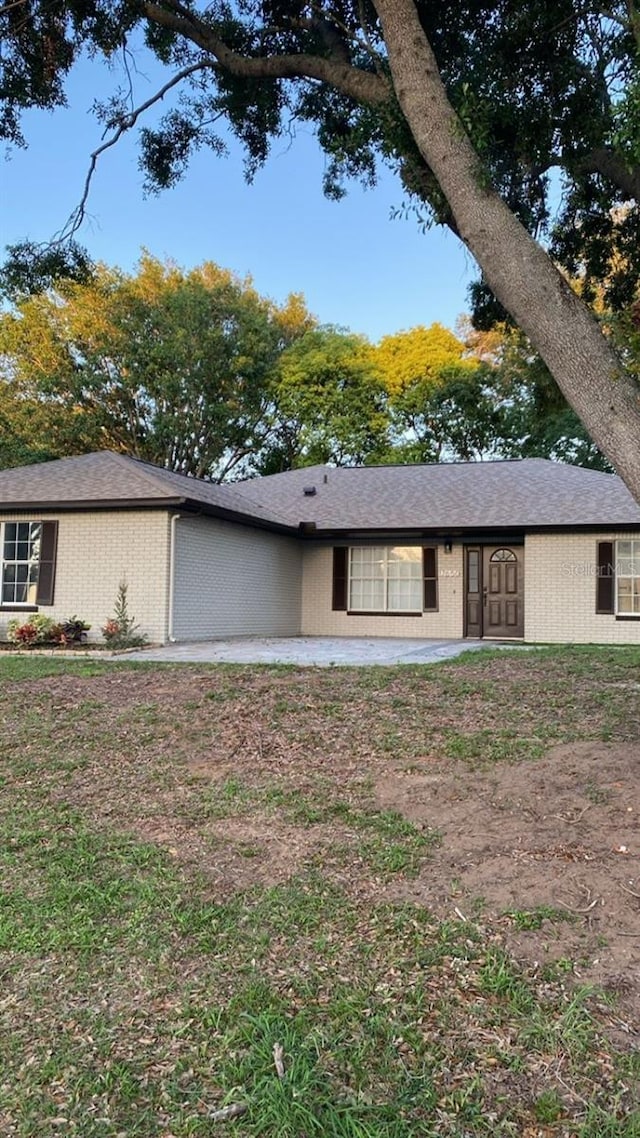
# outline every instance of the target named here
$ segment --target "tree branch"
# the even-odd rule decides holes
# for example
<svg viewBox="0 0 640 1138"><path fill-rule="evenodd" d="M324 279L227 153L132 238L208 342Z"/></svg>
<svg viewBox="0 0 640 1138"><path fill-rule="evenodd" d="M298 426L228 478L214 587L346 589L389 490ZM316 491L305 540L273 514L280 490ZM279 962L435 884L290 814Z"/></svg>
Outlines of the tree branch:
<svg viewBox="0 0 640 1138"><path fill-rule="evenodd" d="M179 6L163 7L155 3L143 3L143 12L149 21L171 30L187 39L215 58L223 69L236 76L249 79L283 79L306 78L329 84L357 101L380 105L393 97L393 90L389 81L379 75L345 64L343 57L325 58L304 53L250 57L241 55L229 48L213 29L191 14L185 15L179 14Z"/></svg>
<svg viewBox="0 0 640 1138"><path fill-rule="evenodd" d="M201 70L214 69L217 65L211 60L202 60L183 69L177 73L160 89L152 96L121 119L113 134L95 150L91 153L89 168L87 172L80 202L57 237L54 244L61 244L73 236L81 226L84 220L92 181L98 160L103 153L117 143L124 133L132 128L142 114L159 101L163 99L167 92L191 75Z"/></svg>
<svg viewBox="0 0 640 1138"><path fill-rule="evenodd" d="M622 156L610 147L599 147L584 156L573 161L565 159L568 168L583 173L598 173L615 184L627 198L640 202L640 168L636 166L630 169L626 164Z"/></svg>

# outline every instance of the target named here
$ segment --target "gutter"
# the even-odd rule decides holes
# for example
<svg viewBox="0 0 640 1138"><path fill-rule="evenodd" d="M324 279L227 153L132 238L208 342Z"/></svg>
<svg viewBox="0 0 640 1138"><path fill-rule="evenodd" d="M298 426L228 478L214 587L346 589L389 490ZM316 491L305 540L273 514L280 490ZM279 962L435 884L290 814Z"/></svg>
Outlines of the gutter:
<svg viewBox="0 0 640 1138"><path fill-rule="evenodd" d="M173 628L174 620L174 601L175 579L176 539L176 526L182 515L178 513L172 515L170 525L169 571L169 585L168 622L168 639L169 643L175 643L176 639Z"/></svg>

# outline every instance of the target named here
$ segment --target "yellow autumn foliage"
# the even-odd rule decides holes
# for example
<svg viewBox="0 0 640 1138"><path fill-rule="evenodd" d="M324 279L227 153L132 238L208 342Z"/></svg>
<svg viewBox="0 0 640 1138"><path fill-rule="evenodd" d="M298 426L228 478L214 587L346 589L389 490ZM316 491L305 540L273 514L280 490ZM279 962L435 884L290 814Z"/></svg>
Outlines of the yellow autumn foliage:
<svg viewBox="0 0 640 1138"><path fill-rule="evenodd" d="M442 386L447 370L452 369L473 371L477 366L477 361L467 358L465 344L452 332L441 324L435 323L429 327L417 326L412 329L383 337L376 348L376 359L386 387L391 397L403 394L410 388L419 388L426 398Z"/></svg>

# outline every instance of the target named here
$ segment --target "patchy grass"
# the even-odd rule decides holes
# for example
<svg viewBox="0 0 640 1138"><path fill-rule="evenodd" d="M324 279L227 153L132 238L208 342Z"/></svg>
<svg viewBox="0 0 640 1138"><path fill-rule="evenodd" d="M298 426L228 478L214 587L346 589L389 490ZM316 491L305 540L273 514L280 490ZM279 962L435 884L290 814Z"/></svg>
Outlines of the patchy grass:
<svg viewBox="0 0 640 1138"><path fill-rule="evenodd" d="M544 650L536 653L475 655L435 668L332 670L148 667L84 661L0 657L0 707L4 728L0 756L0 967L0 1133L15 1137L178 1138L211 1134L220 1126L241 1138L392 1138L496 1135L500 1138L636 1138L640 1133L637 1088L640 1063L625 1039L611 1038L602 998L571 983L575 962L567 958L546 969L517 962L503 941L500 922L466 920L392 893L419 871L426 881L441 838L437 817L427 826L377 802L377 782L414 770L429 781L457 762L467 792L500 766L540 762L551 741L640 739L637 704L629 696L640 662L640 651ZM577 916L551 905L511 908L500 920L526 935L577 922ZM616 792L587 778L583 789L591 810L613 809ZM234 1121L216 1125L210 1114L232 1103L246 1108ZM274 1045L283 1047L284 1079L275 1072Z"/></svg>

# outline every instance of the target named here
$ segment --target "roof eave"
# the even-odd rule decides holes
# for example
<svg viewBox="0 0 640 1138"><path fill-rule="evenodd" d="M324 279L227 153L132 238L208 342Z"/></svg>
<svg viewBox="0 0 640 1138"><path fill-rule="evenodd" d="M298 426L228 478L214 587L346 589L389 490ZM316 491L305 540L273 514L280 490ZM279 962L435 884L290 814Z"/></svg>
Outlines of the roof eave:
<svg viewBox="0 0 640 1138"><path fill-rule="evenodd" d="M185 498L170 498L94 499L54 500L0 501L0 512L33 512L37 510L52 512L78 510L152 508L165 508L183 505Z"/></svg>

